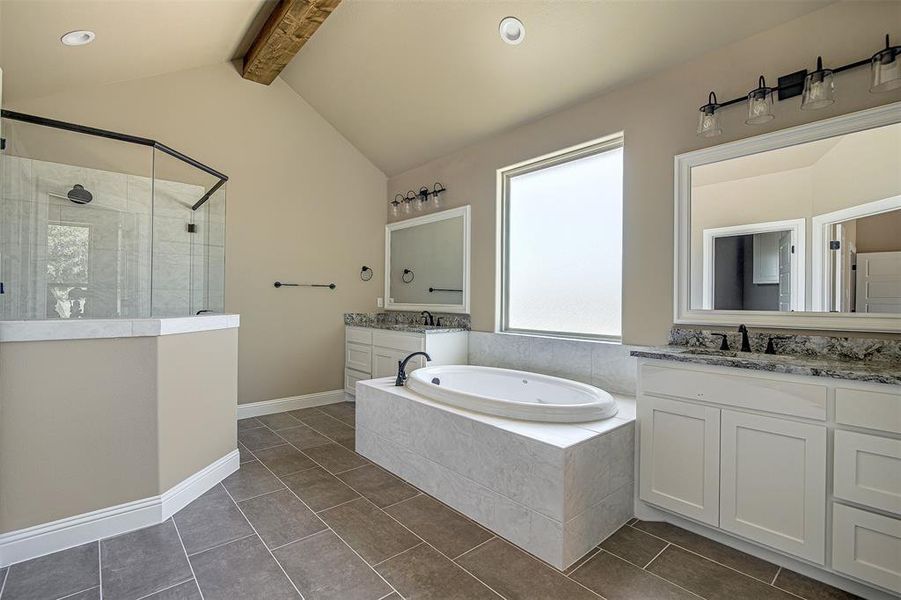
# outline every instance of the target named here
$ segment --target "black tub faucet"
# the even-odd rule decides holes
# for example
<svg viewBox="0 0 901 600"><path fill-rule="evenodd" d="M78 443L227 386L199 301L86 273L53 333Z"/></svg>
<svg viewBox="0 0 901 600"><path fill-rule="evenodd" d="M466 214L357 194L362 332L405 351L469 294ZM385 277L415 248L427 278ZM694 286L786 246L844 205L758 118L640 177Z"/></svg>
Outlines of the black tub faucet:
<svg viewBox="0 0 901 600"><path fill-rule="evenodd" d="M430 356L424 352L415 352L410 354L401 361L398 361L398 369L395 386L402 387L407 378L405 370L407 363L416 356L421 355L425 357L427 361L431 361Z"/></svg>
<svg viewBox="0 0 901 600"><path fill-rule="evenodd" d="M738 327L738 332L742 334L741 345L741 352L752 352L750 345L749 338L749 333L746 325L742 324Z"/></svg>
<svg viewBox="0 0 901 600"><path fill-rule="evenodd" d="M730 349L728 341L728 335L724 333L719 333L715 332L710 335L715 336L721 336L722 340L720 347L720 351L729 351Z"/></svg>
<svg viewBox="0 0 901 600"><path fill-rule="evenodd" d="M428 326L432 326L435 324L433 315L427 310L423 310L421 313L423 320L423 325Z"/></svg>

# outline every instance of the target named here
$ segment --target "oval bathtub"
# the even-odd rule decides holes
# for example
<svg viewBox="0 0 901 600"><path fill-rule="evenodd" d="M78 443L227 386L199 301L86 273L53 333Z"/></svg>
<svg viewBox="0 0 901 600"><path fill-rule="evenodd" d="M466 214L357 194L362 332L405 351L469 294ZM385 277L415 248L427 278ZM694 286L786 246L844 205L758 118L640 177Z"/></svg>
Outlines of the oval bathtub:
<svg viewBox="0 0 901 600"><path fill-rule="evenodd" d="M506 418L540 422L571 423L601 420L614 416L617 411L616 401L609 393L595 387L565 379L527 372L479 366L454 365L421 368L411 373L406 383L409 389L430 399L459 408Z"/></svg>

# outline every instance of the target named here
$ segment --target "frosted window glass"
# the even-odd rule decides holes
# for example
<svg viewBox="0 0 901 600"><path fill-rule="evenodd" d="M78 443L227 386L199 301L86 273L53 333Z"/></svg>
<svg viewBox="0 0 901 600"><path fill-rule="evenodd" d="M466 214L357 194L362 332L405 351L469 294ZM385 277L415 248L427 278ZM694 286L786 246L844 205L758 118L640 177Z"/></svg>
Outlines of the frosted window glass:
<svg viewBox="0 0 901 600"><path fill-rule="evenodd" d="M614 337L621 337L622 247L622 147L513 177L509 181L507 214L509 250L508 254L507 329L541 331Z"/></svg>

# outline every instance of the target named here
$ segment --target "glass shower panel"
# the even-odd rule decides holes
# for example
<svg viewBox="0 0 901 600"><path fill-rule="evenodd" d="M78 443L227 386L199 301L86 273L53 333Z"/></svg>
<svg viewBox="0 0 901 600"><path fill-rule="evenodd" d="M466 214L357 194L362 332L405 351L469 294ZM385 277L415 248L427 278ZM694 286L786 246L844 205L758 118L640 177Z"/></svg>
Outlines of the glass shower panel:
<svg viewBox="0 0 901 600"><path fill-rule="evenodd" d="M146 147L3 119L2 128L7 147L0 155L0 281L4 286L0 299L0 320L146 317L151 314L147 286L151 256L152 184L152 151Z"/></svg>

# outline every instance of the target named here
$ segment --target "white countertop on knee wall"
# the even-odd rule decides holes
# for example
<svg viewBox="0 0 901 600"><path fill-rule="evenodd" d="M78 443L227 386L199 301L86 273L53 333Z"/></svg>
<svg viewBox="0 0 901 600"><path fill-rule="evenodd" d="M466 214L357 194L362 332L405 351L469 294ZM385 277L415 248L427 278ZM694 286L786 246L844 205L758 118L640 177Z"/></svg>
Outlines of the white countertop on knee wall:
<svg viewBox="0 0 901 600"><path fill-rule="evenodd" d="M240 316L236 314L206 314L197 316L158 318L122 319L97 319L0 321L0 342L12 342L91 339L141 337L148 337L235 328L240 326Z"/></svg>

